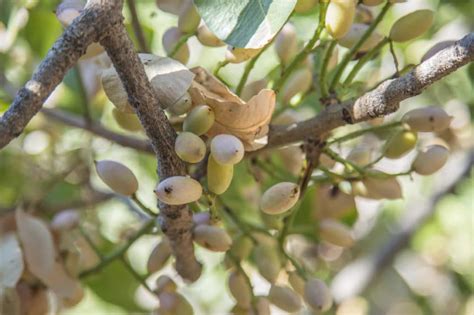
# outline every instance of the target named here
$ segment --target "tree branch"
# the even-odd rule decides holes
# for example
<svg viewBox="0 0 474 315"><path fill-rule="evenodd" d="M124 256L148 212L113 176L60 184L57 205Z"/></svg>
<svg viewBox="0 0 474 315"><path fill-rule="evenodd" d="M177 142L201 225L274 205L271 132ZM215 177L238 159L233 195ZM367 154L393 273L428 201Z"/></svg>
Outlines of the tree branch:
<svg viewBox="0 0 474 315"><path fill-rule="evenodd" d="M453 45L444 49L429 59L421 63L407 74L399 78L385 81L373 90L365 94L356 100L329 106L314 118L286 126L271 126L269 134L268 145L262 150L304 140L310 137L315 137L341 126L369 120L378 117L385 116L398 110L401 101L419 95L422 91L435 82L474 60L474 33L470 33Z"/></svg>
<svg viewBox="0 0 474 315"><path fill-rule="evenodd" d="M149 141L140 139L136 137L123 135L113 132L96 122L87 122L85 119L58 109L44 108L40 110L42 114L59 122L72 126L86 130L96 135L109 140L125 147L129 147L145 153L154 153L154 152Z"/></svg>
<svg viewBox="0 0 474 315"><path fill-rule="evenodd" d="M151 140L158 162L157 172L161 180L171 176L180 175L186 175L185 163L176 155L174 148L176 134L165 115L146 75L144 68L135 51L132 43L123 25L119 24L115 28L112 34L103 38L100 42L105 48L114 65L121 79L129 97L129 101L141 121L147 135ZM172 206L159 202L161 228L170 240L176 260L176 269L183 278L194 282L201 274L201 264L195 259L192 236L192 213L186 205L180 206Z"/></svg>
<svg viewBox="0 0 474 315"><path fill-rule="evenodd" d="M41 108L46 99L63 79L68 70L72 67L85 52L90 44L98 41L110 31L112 27L122 21L122 15L113 13L120 13L121 9L120 1L108 0L91 0L84 10L65 31L49 51L46 57L41 63L31 79L18 92L12 104L0 119L0 149L4 147L14 138L20 135L24 128L31 119Z"/></svg>

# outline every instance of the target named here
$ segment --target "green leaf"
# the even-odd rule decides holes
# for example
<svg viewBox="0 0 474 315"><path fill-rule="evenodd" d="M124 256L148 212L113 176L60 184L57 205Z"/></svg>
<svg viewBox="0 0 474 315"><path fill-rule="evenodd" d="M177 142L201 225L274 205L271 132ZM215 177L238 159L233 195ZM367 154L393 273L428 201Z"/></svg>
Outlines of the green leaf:
<svg viewBox="0 0 474 315"><path fill-rule="evenodd" d="M119 258L105 267L99 273L90 276L85 279L85 284L98 296L103 300L116 306L118 306L126 310L130 313L134 313L144 311L135 303L135 293L140 285L138 281L131 275ZM111 243L104 240L101 250L105 248L112 248L117 245Z"/></svg>
<svg viewBox="0 0 474 315"><path fill-rule="evenodd" d="M201 16L209 28L222 40L228 44L235 47L252 48L258 48L262 47L272 39L284 24L292 12L297 0L193 0Z"/></svg>
<svg viewBox="0 0 474 315"><path fill-rule="evenodd" d="M26 39L32 49L40 58L44 58L51 47L62 32L62 27L56 18L54 13L50 11L42 9L37 9L29 11L30 16L27 24L23 31Z"/></svg>

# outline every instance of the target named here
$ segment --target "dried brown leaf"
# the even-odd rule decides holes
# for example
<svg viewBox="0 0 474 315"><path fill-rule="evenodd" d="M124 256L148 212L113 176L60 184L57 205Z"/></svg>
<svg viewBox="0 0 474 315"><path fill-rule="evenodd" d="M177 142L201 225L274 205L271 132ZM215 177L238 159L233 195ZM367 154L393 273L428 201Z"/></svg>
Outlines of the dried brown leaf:
<svg viewBox="0 0 474 315"><path fill-rule="evenodd" d="M264 146L266 144L265 137L268 132L268 127L275 105L275 94L273 90L268 89L264 89L254 96L247 102L242 100L217 79L204 69L199 66L190 70L197 75L196 76L189 91L195 105L205 104L209 106L214 110L215 118L215 122L213 126L207 134L211 137L220 134L232 134L241 139L247 151L252 151Z"/></svg>

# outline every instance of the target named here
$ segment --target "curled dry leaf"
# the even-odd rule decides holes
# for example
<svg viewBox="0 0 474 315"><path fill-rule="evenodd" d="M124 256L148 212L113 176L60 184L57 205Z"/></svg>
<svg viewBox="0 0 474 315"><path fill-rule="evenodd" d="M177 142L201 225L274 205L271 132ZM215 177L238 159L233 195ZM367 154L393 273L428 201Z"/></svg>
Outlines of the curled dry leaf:
<svg viewBox="0 0 474 315"><path fill-rule="evenodd" d="M179 100L186 92L190 86L195 75L190 71L181 63L171 58L161 57L151 54L139 54L140 58L145 68L146 73L162 105L166 108Z"/></svg>
<svg viewBox="0 0 474 315"><path fill-rule="evenodd" d="M148 78L163 108L170 106L177 102L186 92L190 86L195 75L183 65L177 61L173 59L165 57L161 57L151 54L139 54L140 59L144 66ZM112 67L103 71L102 78L102 82L104 90L109 98L120 111L130 111L126 93L124 88L115 69Z"/></svg>
<svg viewBox="0 0 474 315"><path fill-rule="evenodd" d="M13 288L15 287L23 272L24 266L21 248L19 243L14 233L3 234L0 240L0 287L4 287Z"/></svg>
<svg viewBox="0 0 474 315"><path fill-rule="evenodd" d="M263 89L256 95L251 98L246 102L242 100L217 79L203 68L197 67L190 70L196 75L189 91L193 100L193 104L197 105L206 104L214 110L215 116L215 122L212 128L208 131L207 135L211 137L220 134L231 134L239 138L243 143L246 151L252 151L262 147L266 144L265 137L268 132L268 127L275 105L275 94L273 90L269 89Z"/></svg>

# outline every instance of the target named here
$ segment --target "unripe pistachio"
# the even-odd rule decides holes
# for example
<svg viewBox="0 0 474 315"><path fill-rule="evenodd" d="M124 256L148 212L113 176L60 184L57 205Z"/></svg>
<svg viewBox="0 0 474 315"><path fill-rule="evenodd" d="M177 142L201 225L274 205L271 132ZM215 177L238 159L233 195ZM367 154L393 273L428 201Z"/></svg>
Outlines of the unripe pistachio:
<svg viewBox="0 0 474 315"><path fill-rule="evenodd" d="M431 26L433 22L434 16L434 12L430 10L418 10L410 13L402 17L395 22L391 28L389 37L392 41L397 42L405 42L413 39L420 36L428 30Z"/></svg>
<svg viewBox="0 0 474 315"><path fill-rule="evenodd" d="M175 143L175 150L177 155L184 161L190 163L197 163L202 160L205 156L206 152L206 146L204 142L201 138L190 132L181 132L177 137Z"/></svg>
<svg viewBox="0 0 474 315"><path fill-rule="evenodd" d="M301 298L292 290L289 287L283 286L272 285L268 297L269 301L276 306L284 311L291 313L297 312L301 309L302 305Z"/></svg>
<svg viewBox="0 0 474 315"><path fill-rule="evenodd" d="M305 282L305 281L296 271L292 271L288 273L288 281L290 285L296 293L297 292L300 296L304 296Z"/></svg>
<svg viewBox="0 0 474 315"><path fill-rule="evenodd" d="M421 59L421 62L423 62L427 60L442 50L454 44L457 41L451 40L446 40L448 41L443 41L436 44L432 47L425 53Z"/></svg>
<svg viewBox="0 0 474 315"><path fill-rule="evenodd" d="M122 128L129 131L134 132L142 130L142 127L140 121L135 113L128 113L121 111L116 108L113 108L112 111L113 116L118 125Z"/></svg>
<svg viewBox="0 0 474 315"><path fill-rule="evenodd" d="M327 30L332 37L336 39L342 38L349 30L353 22L354 17L356 8L356 0L332 0L329 5L327 10L326 17L325 21Z"/></svg>
<svg viewBox="0 0 474 315"><path fill-rule="evenodd" d="M210 107L206 105L200 105L191 110L186 117L183 123L183 130L186 131L191 132L199 136L204 134L211 128L214 123L215 119L214 111Z"/></svg>
<svg viewBox="0 0 474 315"><path fill-rule="evenodd" d="M156 4L160 10L169 13L176 15L179 15L180 12L184 2L188 1L186 0L156 0Z"/></svg>
<svg viewBox="0 0 474 315"><path fill-rule="evenodd" d="M355 23L357 24L353 24L347 34L338 40L338 43L342 46L347 48L351 48L357 43L367 30L369 27L369 25L363 24L359 24ZM372 32L369 37L358 50L360 52L365 52L370 50L374 48L383 38L380 34L376 32Z"/></svg>
<svg viewBox="0 0 474 315"><path fill-rule="evenodd" d="M170 27L164 34L162 39L162 43L165 50L167 54L170 54L174 49L176 45L179 40L183 35L180 30L176 27ZM184 43L177 51L172 58L184 64L188 62L190 54L188 44Z"/></svg>
<svg viewBox="0 0 474 315"><path fill-rule="evenodd" d="M292 109L286 109L274 118L272 120L272 125L287 125L295 123L301 120L302 120L301 115L296 111Z"/></svg>
<svg viewBox="0 0 474 315"><path fill-rule="evenodd" d="M356 207L354 196L347 194L339 189L339 187L337 186L322 185L316 192L316 200L315 204L319 215L324 218L333 218L337 219L342 218L346 215L352 212Z"/></svg>
<svg viewBox="0 0 474 315"><path fill-rule="evenodd" d="M307 304L312 308L317 311L324 312L330 309L332 305L333 301L332 300L332 296L330 291L326 284L322 281L316 278L310 278L306 283L304 289L304 298Z"/></svg>
<svg viewBox="0 0 474 315"><path fill-rule="evenodd" d="M171 114L179 116L180 115L187 113L191 108L192 104L192 100L190 94L187 92L177 100L174 104L170 105L167 109Z"/></svg>
<svg viewBox="0 0 474 315"><path fill-rule="evenodd" d="M225 56L226 60L227 61L231 63L240 63L249 59L255 56L260 52L262 48L255 49L253 48L247 48L233 47L229 46Z"/></svg>
<svg viewBox="0 0 474 315"><path fill-rule="evenodd" d="M162 269L167 262L170 257L172 253L171 247L168 239L165 236L160 243L158 243L152 251L148 259L147 263L147 267L148 273L153 273L158 271Z"/></svg>
<svg viewBox="0 0 474 315"><path fill-rule="evenodd" d="M249 237L245 236L241 236L235 240L232 245L230 249L231 252L233 256L242 261L246 259L250 254L253 248L253 243L251 239Z"/></svg>
<svg viewBox="0 0 474 315"><path fill-rule="evenodd" d="M372 154L370 149L364 146L359 146L352 149L346 158L346 160L347 160L355 164L362 166L369 164L371 161Z"/></svg>
<svg viewBox="0 0 474 315"><path fill-rule="evenodd" d="M271 315L270 308L270 304L269 300L265 297L261 296L257 296L259 297L256 297L255 307L257 312L257 315Z"/></svg>
<svg viewBox="0 0 474 315"><path fill-rule="evenodd" d="M13 305L14 301L9 301L6 292L9 288L2 287L2 293L0 297L0 302L2 313L6 315L20 314L35 315L48 314L51 307L49 300L48 294L48 290L45 288L30 289L27 295L22 295L16 296L17 300L19 297L19 308L17 311L13 310ZM24 308L28 311L24 313L19 310Z"/></svg>
<svg viewBox="0 0 474 315"><path fill-rule="evenodd" d="M279 155L288 172L296 176L300 173L303 167L304 163L304 153L299 145L289 146L278 150Z"/></svg>
<svg viewBox="0 0 474 315"><path fill-rule="evenodd" d="M77 16L79 16L84 7L83 1L79 0L64 0L56 7L56 16L60 23L65 27L69 26Z"/></svg>
<svg viewBox="0 0 474 315"><path fill-rule="evenodd" d="M294 10L297 13L304 14L309 12L313 10L314 7L318 4L318 0L297 0Z"/></svg>
<svg viewBox="0 0 474 315"><path fill-rule="evenodd" d="M193 233L193 238L195 242L204 247L212 251L223 252L227 251L231 247L232 243L232 239L231 238L224 229L218 227L207 225L199 225L194 228Z"/></svg>
<svg viewBox="0 0 474 315"><path fill-rule="evenodd" d="M373 22L374 18L371 9L364 5L357 5L356 10L356 12L354 18L354 23L370 24Z"/></svg>
<svg viewBox="0 0 474 315"><path fill-rule="evenodd" d="M208 212L201 212L193 214L193 222L195 225L204 224L209 225L210 223L210 213Z"/></svg>
<svg viewBox="0 0 474 315"><path fill-rule="evenodd" d="M68 27L72 23L74 19L80 15L84 7L84 2L79 0L65 0L57 7L56 11L56 15L58 19L63 26L64 27ZM86 59L94 57L104 52L104 48L98 43L95 42L90 44L81 59Z"/></svg>
<svg viewBox="0 0 474 315"><path fill-rule="evenodd" d="M207 177L208 189L212 192L219 195L225 192L229 187L232 181L233 175L233 170L234 166L230 164L221 164L216 162L212 154L209 157L207 167Z"/></svg>
<svg viewBox="0 0 474 315"><path fill-rule="evenodd" d="M281 263L278 254L275 247L267 245L260 244L254 248L254 258L259 272L265 279L271 283L275 283L276 280L280 272L281 267Z"/></svg>
<svg viewBox="0 0 474 315"><path fill-rule="evenodd" d="M249 284L243 274L239 272L236 271L232 272L231 271L228 281L229 290L236 301L237 305L246 309L251 306L252 296L252 290Z"/></svg>
<svg viewBox="0 0 474 315"><path fill-rule="evenodd" d="M59 231L63 231L70 230L78 226L80 219L80 215L78 211L74 209L68 209L59 212L55 214L50 224L52 230Z"/></svg>
<svg viewBox="0 0 474 315"><path fill-rule="evenodd" d="M296 54L298 49L297 36L295 28L292 24L288 23L283 26L283 27L278 34L275 39L275 50L280 60L284 64L288 64L293 58Z"/></svg>
<svg viewBox="0 0 474 315"><path fill-rule="evenodd" d="M362 0L362 2L364 5L371 6L376 6L382 3L383 2L385 1L383 0Z"/></svg>
<svg viewBox="0 0 474 315"><path fill-rule="evenodd" d="M210 147L210 151L215 161L221 164L229 164L233 165L238 163L242 160L245 151L242 142L236 137L232 135L228 134L221 134L214 137L211 142Z"/></svg>
<svg viewBox="0 0 474 315"><path fill-rule="evenodd" d="M218 38L207 26L203 24L203 25L199 26L197 33L197 38L202 45L212 47L218 47L223 46L226 44Z"/></svg>
<svg viewBox="0 0 474 315"><path fill-rule="evenodd" d="M115 69L112 67L102 71L101 80L104 91L107 97L114 105L117 109L123 112L133 113L131 106L128 101L128 96L118 75Z"/></svg>
<svg viewBox="0 0 474 315"><path fill-rule="evenodd" d="M323 153L323 154L320 155L319 161L320 165L321 165L327 168L333 168L336 163L336 161L332 159L332 158L327 155Z"/></svg>
<svg viewBox="0 0 474 315"><path fill-rule="evenodd" d="M451 122L452 117L448 115L444 109L437 107L426 107L414 109L408 112L403 116L402 121L410 126L410 128L416 131L421 132L439 132L444 130L448 128Z"/></svg>
<svg viewBox="0 0 474 315"><path fill-rule="evenodd" d="M193 315L194 313L191 304L180 294L176 292L163 292L158 296L160 303L159 314L174 315Z"/></svg>
<svg viewBox="0 0 474 315"><path fill-rule="evenodd" d="M287 211L293 207L297 203L299 196L299 187L297 184L289 182L281 182L269 188L263 195L260 202L260 207L262 211L268 214L279 214Z"/></svg>
<svg viewBox="0 0 474 315"><path fill-rule="evenodd" d="M430 175L434 173L440 169L444 166L449 156L449 151L446 147L439 145L435 145L428 147L425 151L419 152L412 165L413 170L417 173L421 175Z"/></svg>
<svg viewBox="0 0 474 315"><path fill-rule="evenodd" d="M181 32L186 33L194 33L199 25L201 19L196 8L193 3L193 1L187 1L181 9L178 19L178 27Z"/></svg>
<svg viewBox="0 0 474 315"><path fill-rule="evenodd" d="M84 296L84 289L78 284L77 284L72 294L71 295L67 297L62 299L62 302L65 308L70 308L78 304L83 300Z"/></svg>
<svg viewBox="0 0 474 315"><path fill-rule="evenodd" d="M331 219L325 219L320 222L319 227L319 233L322 239L328 242L338 246L345 247L349 247L353 245L354 241L351 230L345 225L335 220Z"/></svg>
<svg viewBox="0 0 474 315"><path fill-rule="evenodd" d="M162 293L163 292L175 292L177 288L176 284L169 276L165 275L161 275L157 278L156 283L156 287L155 291L158 295Z"/></svg>
<svg viewBox="0 0 474 315"><path fill-rule="evenodd" d="M282 102L286 104L297 94L306 92L311 86L312 82L312 74L309 68L305 67L292 72L288 78L283 85L281 91L282 98Z"/></svg>
<svg viewBox="0 0 474 315"><path fill-rule="evenodd" d="M96 161L96 169L99 176L106 185L110 188L117 193L124 195L131 196L137 191L138 187L138 183L137 179L131 170L127 167L121 163L109 160Z"/></svg>
<svg viewBox="0 0 474 315"><path fill-rule="evenodd" d="M376 178L370 177L357 184L360 186L357 189L357 193L364 197L377 200L380 199L397 199L402 198L402 190L400 185L396 177L384 178Z"/></svg>
<svg viewBox="0 0 474 315"><path fill-rule="evenodd" d="M332 70L338 65L339 57L339 49L336 45L336 47L334 47L332 54L330 58L327 66L327 70L328 72Z"/></svg>
<svg viewBox="0 0 474 315"><path fill-rule="evenodd" d="M160 201L170 205L178 205L190 203L196 201L201 197L202 193L202 188L199 182L189 177L183 176L173 176L165 179L158 184L155 190L155 193Z"/></svg>
<svg viewBox="0 0 474 315"><path fill-rule="evenodd" d="M417 140L417 133L410 130L405 130L398 132L388 140L385 146L384 152L384 156L390 159L397 159L402 157L408 153L416 146Z"/></svg>

